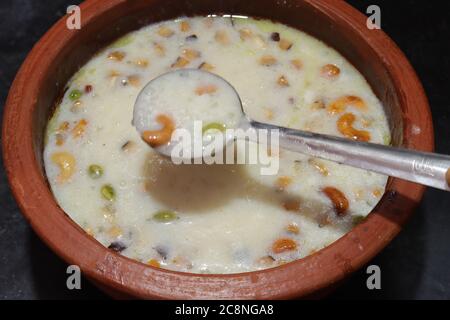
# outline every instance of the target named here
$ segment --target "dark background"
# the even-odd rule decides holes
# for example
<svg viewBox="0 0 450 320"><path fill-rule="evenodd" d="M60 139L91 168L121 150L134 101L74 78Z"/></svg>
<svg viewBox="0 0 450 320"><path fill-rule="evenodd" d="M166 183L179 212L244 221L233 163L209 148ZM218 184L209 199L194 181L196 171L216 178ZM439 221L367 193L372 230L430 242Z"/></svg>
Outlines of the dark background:
<svg viewBox="0 0 450 320"><path fill-rule="evenodd" d="M365 268L353 275L347 282L331 295L331 299L369 298L374 299L450 299L450 193L429 189L415 214L398 237L379 255L370 263L380 265L382 289L373 291L367 289ZM382 15L381 26L407 55L422 81L430 101L435 127L437 152L450 154L450 104L448 100L450 89L450 2L424 0L380 1L354 0L349 2L363 13L370 4L380 5ZM21 214L11 195L1 163L0 170L0 299L104 299L108 298L83 278L81 290L70 291L65 287L67 265L46 247L34 233ZM68 5L79 3L79 1L56 0L46 1L26 0L0 1L0 105L2 110L11 83L19 67L32 47L50 26L64 14Z"/></svg>

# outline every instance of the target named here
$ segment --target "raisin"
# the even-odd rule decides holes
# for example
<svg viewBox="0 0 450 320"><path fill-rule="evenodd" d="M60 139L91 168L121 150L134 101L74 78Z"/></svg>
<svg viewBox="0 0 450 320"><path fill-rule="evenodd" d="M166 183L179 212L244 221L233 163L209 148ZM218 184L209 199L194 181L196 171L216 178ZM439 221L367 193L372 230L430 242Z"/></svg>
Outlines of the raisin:
<svg viewBox="0 0 450 320"><path fill-rule="evenodd" d="M276 42L280 41L280 34L277 32L273 32L271 35L271 40Z"/></svg>
<svg viewBox="0 0 450 320"><path fill-rule="evenodd" d="M116 252L120 252L124 251L127 247L126 245L121 242L117 241L113 242L108 246L108 249L110 249Z"/></svg>

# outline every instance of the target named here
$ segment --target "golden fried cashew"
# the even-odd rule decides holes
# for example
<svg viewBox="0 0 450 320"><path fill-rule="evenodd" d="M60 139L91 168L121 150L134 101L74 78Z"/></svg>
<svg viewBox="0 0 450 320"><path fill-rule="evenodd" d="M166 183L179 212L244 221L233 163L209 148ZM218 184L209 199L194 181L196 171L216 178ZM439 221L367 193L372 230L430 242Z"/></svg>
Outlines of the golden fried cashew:
<svg viewBox="0 0 450 320"><path fill-rule="evenodd" d="M162 125L162 129L158 130L147 130L143 132L142 137L151 147L158 147L162 145L167 144L171 139L172 134L175 128L174 122L171 118L166 115L161 114L157 116L156 121Z"/></svg>
<svg viewBox="0 0 450 320"><path fill-rule="evenodd" d="M346 113L339 118L337 122L337 126L340 133L341 133L346 137L350 138L354 140L367 142L370 141L371 137L369 131L359 130L352 127L353 124L356 119L355 115L351 113Z"/></svg>
<svg viewBox="0 0 450 320"><path fill-rule="evenodd" d="M322 191L332 202L336 212L337 216L341 217L346 215L349 205L349 203L345 195L339 190L333 187L326 187L322 189Z"/></svg>
<svg viewBox="0 0 450 320"><path fill-rule="evenodd" d="M56 164L59 168L60 172L57 179L59 183L63 183L70 179L70 178L74 173L75 171L76 161L73 155L67 152L57 152L59 153L54 153L51 157L52 162Z"/></svg>
<svg viewBox="0 0 450 320"><path fill-rule="evenodd" d="M275 241L272 246L272 251L277 254L289 251L292 251L297 249L297 243L293 240L289 238L282 238Z"/></svg>
<svg viewBox="0 0 450 320"><path fill-rule="evenodd" d="M74 138L76 138L81 137L84 133L86 129L86 127L88 123L85 119L82 119L78 121L78 122L72 130L72 134Z"/></svg>
<svg viewBox="0 0 450 320"><path fill-rule="evenodd" d="M338 77L340 73L340 69L336 66L332 64L326 64L328 65L324 65L321 69L321 75L326 78L333 79Z"/></svg>
<svg viewBox="0 0 450 320"><path fill-rule="evenodd" d="M352 106L357 108L361 110L366 110L367 106L365 102L360 98L356 96L344 96L335 100L329 105L327 109L330 114L334 114L344 112L345 110L348 106Z"/></svg>

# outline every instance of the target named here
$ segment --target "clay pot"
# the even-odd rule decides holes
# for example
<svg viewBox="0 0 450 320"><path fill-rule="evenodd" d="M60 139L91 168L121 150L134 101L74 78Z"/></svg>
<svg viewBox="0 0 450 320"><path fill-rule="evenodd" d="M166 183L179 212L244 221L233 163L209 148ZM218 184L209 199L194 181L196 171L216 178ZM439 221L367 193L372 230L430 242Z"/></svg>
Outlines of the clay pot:
<svg viewBox="0 0 450 320"><path fill-rule="evenodd" d="M65 17L55 24L34 47L19 71L9 93L4 114L3 131L3 151L6 170L13 193L23 213L41 239L68 263L79 265L86 276L115 297L161 298L255 298L260 299L310 296L327 290L369 261L391 241L411 214L423 195L424 187L397 179L390 179L385 195L367 219L342 238L324 249L306 258L271 269L256 272L227 275L200 275L168 271L154 268L119 255L107 249L88 235L59 208L48 186L42 164L43 139L45 125L68 79L98 50L123 34L152 22L187 15L204 15L214 13L230 13L272 19L303 30L322 40L339 51L362 72L386 108L393 136L393 144L425 151L433 151L433 130L429 107L422 87L414 71L401 51L381 30L368 30L365 16L342 1L301 0L226 0L220 1L198 0L88 0L81 5L82 30L67 30Z"/></svg>

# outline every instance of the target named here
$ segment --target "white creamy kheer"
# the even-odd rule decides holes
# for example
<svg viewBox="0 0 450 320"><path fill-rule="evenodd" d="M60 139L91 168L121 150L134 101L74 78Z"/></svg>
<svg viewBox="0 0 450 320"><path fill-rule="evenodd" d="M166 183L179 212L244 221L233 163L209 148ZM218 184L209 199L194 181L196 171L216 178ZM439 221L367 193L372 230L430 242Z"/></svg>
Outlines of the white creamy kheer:
<svg viewBox="0 0 450 320"><path fill-rule="evenodd" d="M225 17L199 17L178 19L148 26L128 34L97 54L70 80L65 94L48 125L44 157L46 173L53 193L62 209L89 234L105 246L124 255L155 267L195 273L237 273L273 267L308 255L323 248L342 236L369 213L383 194L388 177L282 150L269 152L271 157L279 157L280 167L278 175L260 175L259 165L176 165L150 148L142 139L132 123L134 104L139 93L149 81L162 74L177 68L198 68L220 75L238 91L247 114L256 120L283 126L383 144L390 144L390 133L382 106L361 74L336 51L308 35L295 29L268 21ZM180 89L175 81L172 90L176 96Z"/></svg>
<svg viewBox="0 0 450 320"><path fill-rule="evenodd" d="M154 79L148 83L138 96L134 107L133 118L133 124L145 142L165 155L188 160L195 157L195 148L197 144L199 153L198 158L202 158L203 152L206 155L216 151L214 146L218 146L222 151L226 142L232 142L233 134L228 134L229 139L225 138L226 130L237 129L243 116L239 96L232 86L220 77L210 72L196 69L179 69L164 74ZM210 143L212 148L205 149ZM177 88L175 94L173 88ZM218 143L214 143L216 138Z"/></svg>

